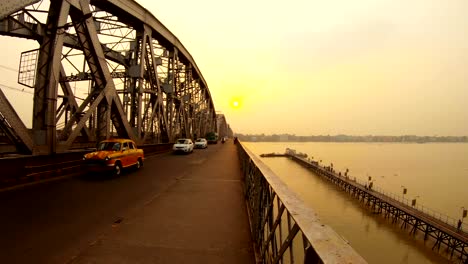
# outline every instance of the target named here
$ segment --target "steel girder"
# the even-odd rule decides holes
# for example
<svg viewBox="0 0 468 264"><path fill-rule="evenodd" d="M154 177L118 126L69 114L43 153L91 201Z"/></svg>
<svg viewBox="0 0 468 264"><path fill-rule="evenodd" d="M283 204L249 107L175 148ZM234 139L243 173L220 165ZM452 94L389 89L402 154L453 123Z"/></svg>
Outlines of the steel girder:
<svg viewBox="0 0 468 264"><path fill-rule="evenodd" d="M2 19L11 14L17 11L22 9L27 6L31 5L31 4L39 2L41 0L2 0L0 3L0 19Z"/></svg>
<svg viewBox="0 0 468 264"><path fill-rule="evenodd" d="M14 109L8 101L4 94L0 89L0 127L4 132L9 139L16 147L18 152L20 152L28 154L32 153L33 147L33 142L30 136L26 127L19 117Z"/></svg>
<svg viewBox="0 0 468 264"><path fill-rule="evenodd" d="M217 129L219 137L233 137L233 132L227 122L224 114L217 114Z"/></svg>
<svg viewBox="0 0 468 264"><path fill-rule="evenodd" d="M206 83L194 60L176 37L145 9L132 0L51 0L49 5L42 3L19 8L8 7L16 12L9 14L0 21L0 34L36 40L41 44L38 50L25 52L22 56L30 56L35 51L38 55L27 65L20 65L20 82L34 89L33 124L31 136L18 128L10 129L21 146L22 151L37 154L47 154L66 151L78 147L94 146L96 141L114 136L133 138L138 144L172 142L178 137L198 137L217 129L215 108ZM23 78L22 67L34 67L34 77ZM47 21L41 13L47 12ZM22 121L16 118L15 123ZM21 62L28 61L22 58Z"/></svg>

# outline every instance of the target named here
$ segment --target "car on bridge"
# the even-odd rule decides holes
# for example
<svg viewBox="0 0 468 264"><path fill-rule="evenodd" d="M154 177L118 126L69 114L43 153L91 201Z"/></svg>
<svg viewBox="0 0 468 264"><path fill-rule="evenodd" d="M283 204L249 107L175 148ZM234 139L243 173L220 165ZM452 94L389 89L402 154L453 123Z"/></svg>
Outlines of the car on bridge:
<svg viewBox="0 0 468 264"><path fill-rule="evenodd" d="M208 144L217 144L218 140L218 134L214 132L210 132L208 133L207 133L205 138L207 139Z"/></svg>
<svg viewBox="0 0 468 264"><path fill-rule="evenodd" d="M134 167L138 169L143 166L144 156L144 152L142 149L138 149L134 141L127 139L108 139L100 142L96 151L84 155L83 159L86 167L89 172L101 172L103 171L112 172L112 174L117 176L121 174L122 169L134 166Z"/></svg>
<svg viewBox="0 0 468 264"><path fill-rule="evenodd" d="M189 153L193 152L194 145L192 140L190 139L184 138L180 138L182 139L178 139L173 146L173 151L177 153L180 152L187 153Z"/></svg>
<svg viewBox="0 0 468 264"><path fill-rule="evenodd" d="M208 143L206 139L204 138L197 138L195 142L195 146L193 147L198 148L203 148L203 149L208 147Z"/></svg>

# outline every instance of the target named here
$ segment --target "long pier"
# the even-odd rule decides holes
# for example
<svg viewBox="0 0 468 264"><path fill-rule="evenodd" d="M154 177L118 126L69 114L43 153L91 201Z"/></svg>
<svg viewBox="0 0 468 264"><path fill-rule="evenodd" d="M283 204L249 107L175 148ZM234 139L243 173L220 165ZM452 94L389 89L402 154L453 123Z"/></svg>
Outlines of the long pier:
<svg viewBox="0 0 468 264"><path fill-rule="evenodd" d="M401 229L411 228L409 235L416 235L417 231L421 231L424 235L424 241L432 237L435 241L432 249L440 250L441 245L445 245L450 254L451 259L455 256L459 263L468 263L468 234L432 216L398 201L381 193L377 192L350 179L340 173L338 174L329 168L320 166L317 162L310 161L305 157L300 157L293 152L288 152L276 156L281 157L288 157L302 166L307 168L316 174L335 184L343 190L363 203L376 213L383 214L385 218L391 218L392 223L401 223ZM275 156L271 154L263 157L270 157Z"/></svg>

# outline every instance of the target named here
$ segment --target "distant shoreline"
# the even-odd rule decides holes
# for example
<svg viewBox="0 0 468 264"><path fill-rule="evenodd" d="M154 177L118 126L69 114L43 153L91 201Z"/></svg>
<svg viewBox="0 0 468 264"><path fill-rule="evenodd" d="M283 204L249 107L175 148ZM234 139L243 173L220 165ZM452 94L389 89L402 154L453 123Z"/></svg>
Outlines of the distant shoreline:
<svg viewBox="0 0 468 264"><path fill-rule="evenodd" d="M262 134L258 135L242 134L235 134L241 141L252 142L333 142L344 143L348 142L365 143L415 143L419 144L428 143L468 143L468 136L416 136L412 135L396 136L374 136L370 135L366 136L359 136L341 135L331 136L329 135L325 136L321 135L317 136L299 136L286 134L278 135L266 135Z"/></svg>
<svg viewBox="0 0 468 264"><path fill-rule="evenodd" d="M417 144L421 144L442 143L468 143L468 142L462 141L457 142L451 141L443 141L423 142L413 142L407 141L403 142L393 141L392 142L388 141L270 141L250 140L245 140L240 139L241 141L246 142L263 142L270 143L281 142L302 143L316 142L319 143L396 143Z"/></svg>

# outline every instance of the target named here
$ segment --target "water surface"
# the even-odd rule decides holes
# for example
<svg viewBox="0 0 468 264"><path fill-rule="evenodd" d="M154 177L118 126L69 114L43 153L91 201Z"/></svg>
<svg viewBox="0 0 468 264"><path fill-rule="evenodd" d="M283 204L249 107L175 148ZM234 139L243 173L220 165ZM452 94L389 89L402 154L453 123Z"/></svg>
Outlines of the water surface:
<svg viewBox="0 0 468 264"><path fill-rule="evenodd" d="M448 215L454 220L461 217L461 206L468 207L468 193L466 189L468 185L468 144L407 144L385 143L255 143L245 142L246 146L256 154L275 152L283 152L288 147L307 154L315 160L322 160L322 164L329 165L331 162L336 170L343 171L348 168L352 178L366 182L370 175L376 188L402 196L403 185L408 191L404 198L410 200L416 198L418 206L426 205L425 211L429 205L436 210ZM431 251L432 240L425 245L422 239L408 235L410 229L404 230L379 215L375 215L367 209L358 201L289 159L283 158L262 158L264 162L309 205L318 213L323 222L329 225L347 240L370 263L447 263L446 257Z"/></svg>

